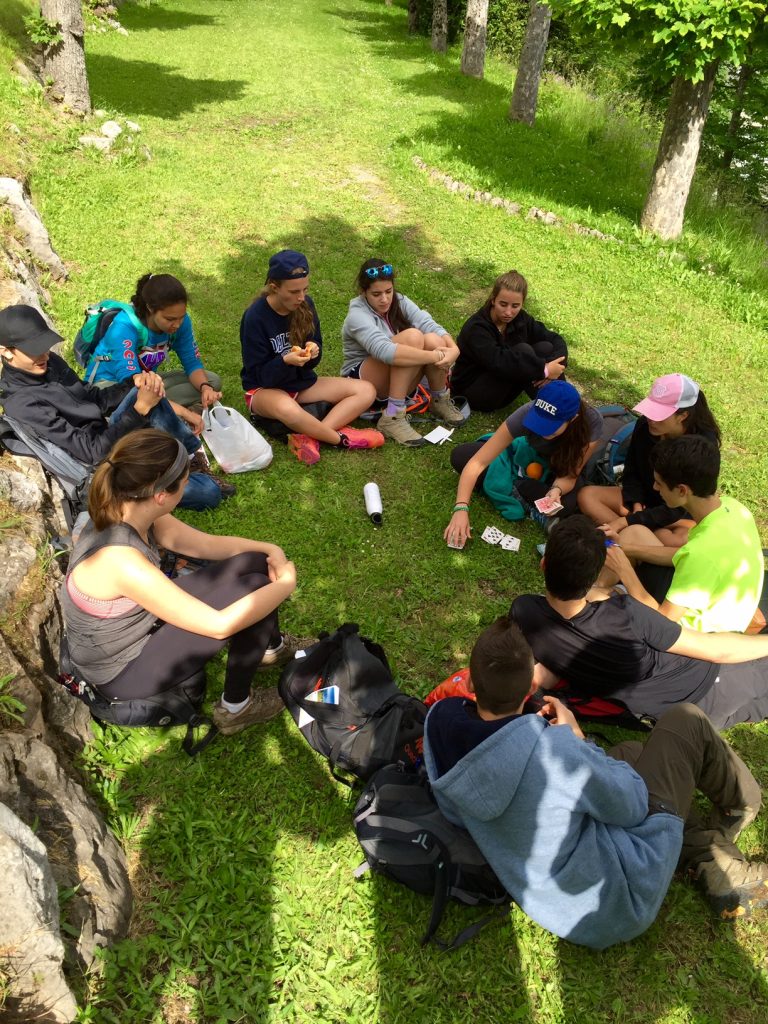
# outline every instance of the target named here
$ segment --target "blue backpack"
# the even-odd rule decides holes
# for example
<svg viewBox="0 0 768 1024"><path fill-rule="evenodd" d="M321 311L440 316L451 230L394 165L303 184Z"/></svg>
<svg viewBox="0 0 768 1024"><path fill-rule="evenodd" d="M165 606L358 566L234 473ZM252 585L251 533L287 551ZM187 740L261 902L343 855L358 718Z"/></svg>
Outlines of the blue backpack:
<svg viewBox="0 0 768 1024"><path fill-rule="evenodd" d="M589 484L606 485L615 485L619 482L634 429L639 417L625 406L617 405L598 406L597 409L603 419L603 426L599 443L584 469L583 474Z"/></svg>

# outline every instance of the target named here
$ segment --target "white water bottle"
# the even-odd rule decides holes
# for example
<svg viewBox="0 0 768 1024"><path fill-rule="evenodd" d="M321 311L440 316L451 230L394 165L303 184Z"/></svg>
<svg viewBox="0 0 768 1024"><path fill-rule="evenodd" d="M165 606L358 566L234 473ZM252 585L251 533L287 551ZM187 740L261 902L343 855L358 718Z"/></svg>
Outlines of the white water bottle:
<svg viewBox="0 0 768 1024"><path fill-rule="evenodd" d="M363 491L366 511L372 523L377 526L382 525L383 519L383 508L381 496L378 485L374 482L369 482L364 487Z"/></svg>

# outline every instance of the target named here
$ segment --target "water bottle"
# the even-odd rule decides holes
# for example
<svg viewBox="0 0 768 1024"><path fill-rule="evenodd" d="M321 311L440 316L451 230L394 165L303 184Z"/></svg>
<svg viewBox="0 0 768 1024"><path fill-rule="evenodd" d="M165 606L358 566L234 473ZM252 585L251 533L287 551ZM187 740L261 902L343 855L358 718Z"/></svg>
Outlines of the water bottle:
<svg viewBox="0 0 768 1024"><path fill-rule="evenodd" d="M369 482L364 487L363 491L366 511L372 523L376 526L382 525L383 519L383 509L381 495L378 485L374 482Z"/></svg>

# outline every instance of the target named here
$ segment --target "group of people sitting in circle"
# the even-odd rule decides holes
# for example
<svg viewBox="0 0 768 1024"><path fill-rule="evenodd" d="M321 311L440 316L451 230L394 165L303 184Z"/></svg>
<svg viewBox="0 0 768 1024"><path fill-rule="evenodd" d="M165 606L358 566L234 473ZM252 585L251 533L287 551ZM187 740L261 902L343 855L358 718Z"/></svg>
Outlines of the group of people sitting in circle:
<svg viewBox="0 0 768 1024"><path fill-rule="evenodd" d="M510 413L490 437L454 447L450 462L461 475L445 541L461 549L471 537L469 510L474 491L483 491L511 520L529 515L547 527L543 594L517 596L507 615L483 632L473 651L469 673L475 698L448 697L429 710L424 753L436 799L446 815L469 831L521 908L557 934L599 948L640 933L654 920L676 866L691 868L720 917L737 916L768 904L768 865L747 862L733 841L760 810L760 790L748 770L714 730L768 718L768 635L755 636L764 567L759 535L749 510L718 491L720 431L698 383L677 372L657 379L641 404L619 486L589 486L583 471L601 438L602 418L564 377L568 350L562 338L525 312L526 282L515 270L498 278L485 305L465 322L456 341L424 310L396 290L393 265L377 258L364 262L342 331L343 359L340 377L317 376L323 343L318 314L308 293L309 265L303 253L285 249L270 258L265 287L243 315L240 327L243 395L250 414L284 424L292 453L309 466L319 460L321 443L350 450L381 447L385 438L411 448L425 444L406 416L408 397L425 378L432 416L454 427L466 422L457 397L484 411L502 409L524 392L531 401ZM269 719L283 708L276 689L253 686L256 671L280 665L309 643L280 629L278 610L296 586L296 568L277 544L203 533L173 518L175 507L211 508L234 489L212 473L200 446L201 414L222 397L222 381L203 366L187 309L187 293L176 277L154 273L140 278L128 312L115 317L94 351L83 382L51 348L62 340L32 307L16 306L0 311L0 396L6 414L93 468L87 525L75 543L61 595L71 655L78 673L110 701L152 697L194 675L223 647L228 647L224 689L212 717L225 736ZM527 696L565 679L575 691L618 698L634 714L658 721L649 739L604 752L585 739L570 710L552 695L537 715L522 713ZM170 580L160 569L160 548L208 563L193 573ZM690 807L697 787L714 807L705 822ZM181 359L181 373L157 373L171 350ZM544 497L557 504L557 515L544 515L534 503ZM350 425L359 416L378 417L376 428ZM319 401L331 407L319 418L305 408Z"/></svg>

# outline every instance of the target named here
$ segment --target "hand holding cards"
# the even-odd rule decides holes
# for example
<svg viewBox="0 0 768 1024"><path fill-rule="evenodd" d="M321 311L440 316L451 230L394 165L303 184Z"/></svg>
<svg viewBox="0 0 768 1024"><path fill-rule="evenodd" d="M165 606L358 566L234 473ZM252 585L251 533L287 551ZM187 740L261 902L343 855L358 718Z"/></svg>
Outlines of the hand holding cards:
<svg viewBox="0 0 768 1024"><path fill-rule="evenodd" d="M544 515L551 516L556 514L562 510L563 506L560 502L546 495L545 496L535 501L534 504L537 510Z"/></svg>

